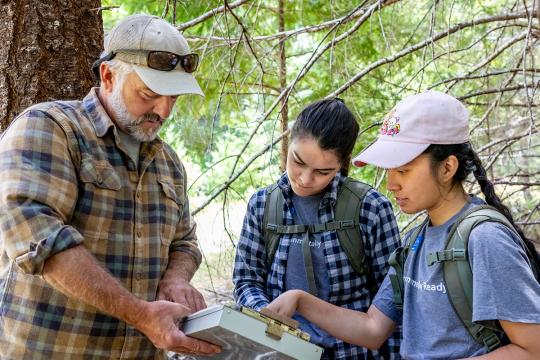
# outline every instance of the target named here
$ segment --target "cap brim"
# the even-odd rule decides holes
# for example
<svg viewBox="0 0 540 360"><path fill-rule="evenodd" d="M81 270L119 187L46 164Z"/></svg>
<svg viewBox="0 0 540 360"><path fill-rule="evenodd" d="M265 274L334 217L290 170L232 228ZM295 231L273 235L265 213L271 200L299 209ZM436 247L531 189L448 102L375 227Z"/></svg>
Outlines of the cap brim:
<svg viewBox="0 0 540 360"><path fill-rule="evenodd" d="M388 169L396 168L404 165L411 161L424 152L428 148L430 144L426 144L392 141L378 139L377 141L365 149L352 160L353 165L360 167L370 164L383 168Z"/></svg>
<svg viewBox="0 0 540 360"><path fill-rule="evenodd" d="M194 94L204 96L204 95L194 76L191 74L181 70L166 71L162 71L151 69L145 66L133 65L134 70L149 89L160 95L171 96L185 94Z"/></svg>

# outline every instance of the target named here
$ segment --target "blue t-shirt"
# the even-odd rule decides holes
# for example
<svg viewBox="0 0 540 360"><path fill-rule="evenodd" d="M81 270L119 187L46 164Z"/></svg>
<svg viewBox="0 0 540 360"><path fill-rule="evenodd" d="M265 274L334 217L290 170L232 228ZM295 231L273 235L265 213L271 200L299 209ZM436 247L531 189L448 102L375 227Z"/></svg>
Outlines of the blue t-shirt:
<svg viewBox="0 0 540 360"><path fill-rule="evenodd" d="M309 292L306 270L304 260L302 245L305 239L304 234L297 234L292 238L287 259L287 264L285 278L285 290L300 289ZM321 242L323 237L316 234L309 234L308 238L311 254L315 283L317 290L317 297L326 301L329 299L330 287L327 268L324 257L324 247ZM320 222L318 212L323 195L321 194L310 196L299 196L293 193L292 195L293 209L293 217L295 224L312 224ZM311 342L329 348L334 346L335 339L319 328L301 316L297 314L292 317L299 321L301 329L309 333Z"/></svg>
<svg viewBox="0 0 540 360"><path fill-rule="evenodd" d="M467 204L459 213L440 226L427 226L424 239L414 252L411 248L404 269L404 308L403 313L394 307L393 293L388 274L372 303L395 322L402 324L403 337L400 352L403 359L448 359L465 358L485 354L488 350L472 338L453 309L443 281L443 264L438 262L429 267L425 258L428 254L444 249L448 232L451 226L462 213L471 207L483 202L478 198L472 198L471 203ZM468 253L473 273L473 321L502 320L525 323L540 323L540 285L534 277L520 239L511 230L499 223L485 222L472 229L469 239ZM409 232L403 242L408 242ZM396 273L392 267L388 273Z"/></svg>

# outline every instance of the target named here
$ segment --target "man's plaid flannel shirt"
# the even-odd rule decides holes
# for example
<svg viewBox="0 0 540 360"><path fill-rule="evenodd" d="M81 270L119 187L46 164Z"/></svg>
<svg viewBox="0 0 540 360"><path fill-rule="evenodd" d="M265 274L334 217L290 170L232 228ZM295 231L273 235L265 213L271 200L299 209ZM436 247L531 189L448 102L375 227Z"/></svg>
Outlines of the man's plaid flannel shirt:
<svg viewBox="0 0 540 360"><path fill-rule="evenodd" d="M233 278L235 287L234 294L238 303L258 310L264 307L283 292L288 250L292 238L302 234L285 234L281 239L270 270L266 266L266 253L262 230L263 218L267 192L265 187L252 196L249 202L237 248ZM380 286L388 270L388 257L400 244L399 232L390 201L373 189L368 191L362 204L359 222L366 256L370 258L375 281ZM335 231L328 231L320 234L310 234L323 243L329 276L330 288L329 302L336 305L365 312L369 307L373 295L368 290L368 276L358 275L353 269L344 251L340 245ZM323 359L377 359L384 358L399 359L400 330L397 330L378 353L337 340L333 349L324 350ZM344 178L339 174L331 182L321 202L319 213L319 219L321 223L332 221L337 195ZM285 173L278 182L278 186L285 196L283 225L294 225L292 211L291 186ZM390 356L383 356L386 351Z"/></svg>
<svg viewBox="0 0 540 360"><path fill-rule="evenodd" d="M132 327L91 307L64 295L50 286L41 275L44 263L49 257L81 243L94 255L97 261L137 297L150 301L155 300L158 284L167 267L170 252L179 251L191 254L198 263L201 258L187 200L185 170L175 152L159 139L142 144L138 169L123 150L115 127L93 90L81 101L45 103L31 108L16 119L2 136L0 148L0 359L154 359L157 350L144 335ZM53 116L62 117L75 131L68 137ZM70 145L71 139L79 146L79 152Z"/></svg>

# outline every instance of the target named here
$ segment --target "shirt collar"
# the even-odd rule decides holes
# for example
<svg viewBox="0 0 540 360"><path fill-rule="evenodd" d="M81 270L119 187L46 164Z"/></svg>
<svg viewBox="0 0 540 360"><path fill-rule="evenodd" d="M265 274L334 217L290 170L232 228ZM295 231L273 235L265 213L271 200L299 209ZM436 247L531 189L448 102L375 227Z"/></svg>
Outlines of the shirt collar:
<svg viewBox="0 0 540 360"><path fill-rule="evenodd" d="M83 100L85 110L91 119L96 134L99 138L105 136L111 127L114 129L114 135L118 144L118 136L117 132L120 131L112 120L98 97L99 87L93 87ZM157 150L161 150L163 146L162 140L158 137L145 146Z"/></svg>
<svg viewBox="0 0 540 360"><path fill-rule="evenodd" d="M84 107L87 113L91 119L97 136L102 137L107 133L110 128L115 126L102 104L98 96L99 87L93 87L87 95L83 100Z"/></svg>

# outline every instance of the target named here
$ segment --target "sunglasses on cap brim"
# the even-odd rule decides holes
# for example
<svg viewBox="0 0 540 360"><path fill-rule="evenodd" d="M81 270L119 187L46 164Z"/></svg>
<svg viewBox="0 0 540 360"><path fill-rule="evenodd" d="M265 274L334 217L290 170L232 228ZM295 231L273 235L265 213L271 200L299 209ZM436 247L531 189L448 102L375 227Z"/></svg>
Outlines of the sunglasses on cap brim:
<svg viewBox="0 0 540 360"><path fill-rule="evenodd" d="M165 51L128 50L117 50L111 52L93 63L92 69L97 78L99 78L99 67L103 62L111 60L115 58L130 63L147 66L152 69L162 71L173 71L179 64L186 73L193 73L197 69L199 61L199 56L195 53L184 55L180 55Z"/></svg>

